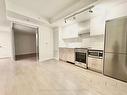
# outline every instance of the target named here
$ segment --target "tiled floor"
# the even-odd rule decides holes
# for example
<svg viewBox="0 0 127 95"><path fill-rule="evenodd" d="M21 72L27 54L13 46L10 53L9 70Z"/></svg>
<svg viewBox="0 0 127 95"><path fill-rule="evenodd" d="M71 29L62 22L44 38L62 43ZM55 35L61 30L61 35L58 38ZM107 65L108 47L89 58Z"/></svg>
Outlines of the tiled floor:
<svg viewBox="0 0 127 95"><path fill-rule="evenodd" d="M101 74L97 73L87 70L74 66L71 64L54 60L50 60L45 62L37 63L36 62L36 61L28 59L20 60L15 62L11 61L8 59L1 59L0 62L0 95L127 95L127 84L104 76Z"/></svg>

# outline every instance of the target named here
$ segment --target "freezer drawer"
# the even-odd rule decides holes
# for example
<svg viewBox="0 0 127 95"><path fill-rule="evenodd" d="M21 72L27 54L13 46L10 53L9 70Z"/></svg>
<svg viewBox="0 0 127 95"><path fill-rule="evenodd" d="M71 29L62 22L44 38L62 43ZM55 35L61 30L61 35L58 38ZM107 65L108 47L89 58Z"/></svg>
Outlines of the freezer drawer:
<svg viewBox="0 0 127 95"><path fill-rule="evenodd" d="M103 59L96 58L88 57L88 69L101 73L103 72Z"/></svg>
<svg viewBox="0 0 127 95"><path fill-rule="evenodd" d="M106 29L105 44L105 52L116 53L125 53L123 54L127 53L127 17L123 17L125 18L119 18L111 20L106 22Z"/></svg>
<svg viewBox="0 0 127 95"><path fill-rule="evenodd" d="M127 82L127 55L125 54L119 54L105 53L104 66L104 75L105 75L121 80Z"/></svg>

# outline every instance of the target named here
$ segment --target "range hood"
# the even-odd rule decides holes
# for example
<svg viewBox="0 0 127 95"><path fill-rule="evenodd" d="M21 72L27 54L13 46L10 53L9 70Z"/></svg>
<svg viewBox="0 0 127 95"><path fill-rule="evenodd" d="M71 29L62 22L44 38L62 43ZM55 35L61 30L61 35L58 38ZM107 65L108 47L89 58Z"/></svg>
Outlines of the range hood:
<svg viewBox="0 0 127 95"><path fill-rule="evenodd" d="M79 28L80 26L79 33L77 34L81 35L85 35L86 33L86 35L90 34L90 21L89 20L85 21L79 22Z"/></svg>

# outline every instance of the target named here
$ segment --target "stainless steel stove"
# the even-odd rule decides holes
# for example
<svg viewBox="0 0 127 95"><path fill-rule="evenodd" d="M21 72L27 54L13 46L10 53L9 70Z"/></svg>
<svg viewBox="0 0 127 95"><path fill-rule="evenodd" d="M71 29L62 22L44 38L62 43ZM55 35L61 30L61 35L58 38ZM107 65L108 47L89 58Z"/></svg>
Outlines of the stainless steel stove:
<svg viewBox="0 0 127 95"><path fill-rule="evenodd" d="M88 49L86 48L75 48L75 65L85 68L88 68L88 60L87 62L88 58Z"/></svg>

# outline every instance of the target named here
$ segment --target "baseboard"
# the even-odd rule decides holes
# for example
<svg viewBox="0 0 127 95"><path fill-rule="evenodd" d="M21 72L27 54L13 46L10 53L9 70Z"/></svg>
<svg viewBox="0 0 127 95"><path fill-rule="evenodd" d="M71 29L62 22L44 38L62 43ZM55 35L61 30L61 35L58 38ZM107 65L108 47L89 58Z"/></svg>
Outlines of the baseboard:
<svg viewBox="0 0 127 95"><path fill-rule="evenodd" d="M33 55L37 53L29 53L27 54L19 54L15 56L17 56L20 55L18 56L23 55Z"/></svg>
<svg viewBox="0 0 127 95"><path fill-rule="evenodd" d="M0 59L12 59L12 57L3 57L1 58Z"/></svg>
<svg viewBox="0 0 127 95"><path fill-rule="evenodd" d="M24 54L16 55L16 57L24 57L22 56L27 57L31 57L36 56L36 53L32 53L28 54Z"/></svg>
<svg viewBox="0 0 127 95"><path fill-rule="evenodd" d="M54 60L54 58L46 58L48 59L39 60L39 62L43 62L51 60Z"/></svg>
<svg viewBox="0 0 127 95"><path fill-rule="evenodd" d="M51 59L59 60L59 58L54 57Z"/></svg>

